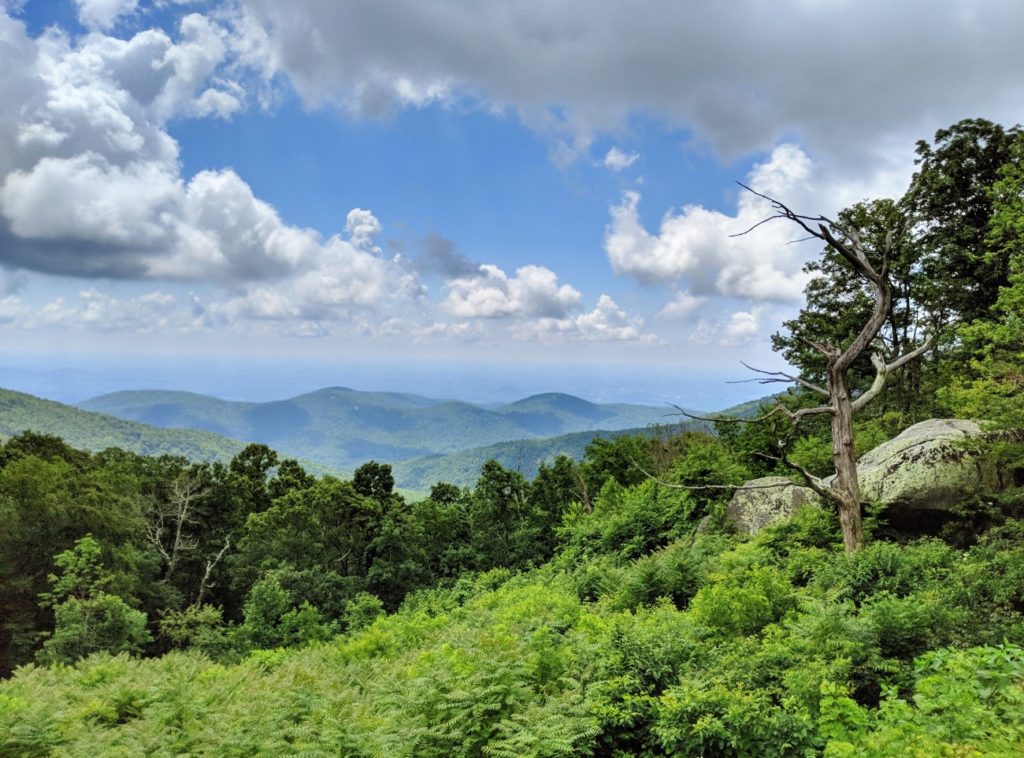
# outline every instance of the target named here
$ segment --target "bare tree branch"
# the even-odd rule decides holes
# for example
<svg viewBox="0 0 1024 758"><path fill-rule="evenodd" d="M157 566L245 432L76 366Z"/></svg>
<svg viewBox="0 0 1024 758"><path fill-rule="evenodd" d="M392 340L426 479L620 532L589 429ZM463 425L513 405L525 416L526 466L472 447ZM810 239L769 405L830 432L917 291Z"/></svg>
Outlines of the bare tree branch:
<svg viewBox="0 0 1024 758"><path fill-rule="evenodd" d="M673 489L694 490L729 490L733 491L767 489L790 486L798 486L791 482L764 484L751 484L747 483L734 485L728 484L711 484L695 485L667 482L647 471L630 456L631 463L649 479L662 486Z"/></svg>
<svg viewBox="0 0 1024 758"><path fill-rule="evenodd" d="M823 354L827 359L839 353L838 349L826 343L819 342L797 335L796 339L800 342Z"/></svg>
<svg viewBox="0 0 1024 758"><path fill-rule="evenodd" d="M829 393L823 388L794 375L787 374L781 371L770 371L759 369L741 361L741 364L749 370L764 375L764 378L751 380L764 384L771 383L796 383L827 398L829 397Z"/></svg>
<svg viewBox="0 0 1024 758"><path fill-rule="evenodd" d="M876 375L871 387L852 402L852 407L854 412L858 411L864 407L880 394L885 385L888 374L897 369L926 352L933 345L933 339L930 335L921 346L905 354L890 364L886 364L883 357L878 353L874 353L871 357L872 364L876 369Z"/></svg>
<svg viewBox="0 0 1024 758"><path fill-rule="evenodd" d="M815 476L803 466L790 460L785 454L778 456L773 456L758 452L757 456L781 463L798 472L803 478L808 487L824 499L835 504L840 504L841 500L834 491L823 483L821 479Z"/></svg>
<svg viewBox="0 0 1024 758"><path fill-rule="evenodd" d="M207 587L211 586L209 583L210 576L213 570L220 561L230 546L230 541L231 535L227 534L224 545L221 549L214 557L206 561L204 574L201 580L198 594L196 602L197 606L201 605Z"/></svg>
<svg viewBox="0 0 1024 758"><path fill-rule="evenodd" d="M206 493L199 476L187 471L181 473L172 483L171 492L167 502L161 502L154 499L144 511L144 527L146 538L157 551L165 565L164 579L168 579L173 573L182 554L195 549L197 545L195 538L186 535L185 526L195 522L193 511L196 501Z"/></svg>

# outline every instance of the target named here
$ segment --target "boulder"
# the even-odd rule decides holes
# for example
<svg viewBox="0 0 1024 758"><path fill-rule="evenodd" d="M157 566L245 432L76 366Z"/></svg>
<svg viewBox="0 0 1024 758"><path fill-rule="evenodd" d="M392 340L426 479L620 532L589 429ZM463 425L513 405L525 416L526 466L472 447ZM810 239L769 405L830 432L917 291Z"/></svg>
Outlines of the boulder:
<svg viewBox="0 0 1024 758"><path fill-rule="evenodd" d="M820 497L809 488L797 485L785 477L771 476L752 480L736 491L727 509L727 517L733 522L740 533L754 534L774 522L794 515L799 508L809 504L820 505Z"/></svg>
<svg viewBox="0 0 1024 758"><path fill-rule="evenodd" d="M858 462L858 474L863 500L905 510L949 510L959 502L976 495L1001 491L1011 484L1008 474L1000 469L994 460L969 449L962 444L967 439L981 436L983 431L977 422L957 419L931 419L911 426L896 437L865 454Z"/></svg>
<svg viewBox="0 0 1024 758"><path fill-rule="evenodd" d="M878 446L861 457L857 464L862 500L888 506L896 516L914 511L950 511L959 503L976 495L997 493L1013 484L1011 473L1000 469L997 462L961 444L966 440L984 435L980 426L976 421L953 419L931 419L911 426L893 439ZM809 488L795 485L784 477L766 477L748 482L735 493L726 513L741 533L753 534L778 519L791 516L804 504L821 505L821 499ZM831 483L831 476L822 482L827 485Z"/></svg>

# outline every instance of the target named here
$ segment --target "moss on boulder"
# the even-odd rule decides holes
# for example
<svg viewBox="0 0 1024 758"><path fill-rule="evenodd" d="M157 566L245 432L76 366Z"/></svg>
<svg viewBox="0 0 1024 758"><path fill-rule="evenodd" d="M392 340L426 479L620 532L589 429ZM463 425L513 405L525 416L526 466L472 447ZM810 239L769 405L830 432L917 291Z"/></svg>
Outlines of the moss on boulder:
<svg viewBox="0 0 1024 758"><path fill-rule="evenodd" d="M762 529L780 519L791 517L797 510L805 505L813 505L820 506L820 499L810 488L797 485L787 478L779 476L768 476L749 481L736 491L727 508L727 515L740 533L755 534Z"/></svg>
<svg viewBox="0 0 1024 758"><path fill-rule="evenodd" d="M931 419L911 426L893 439L878 446L861 457L857 465L862 500L886 506L897 511L952 511L956 505L977 495L997 493L1012 485L1012 473L1002 470L997 460L985 454L981 446L969 444L971 440L980 440L985 436L981 426L975 421L956 419ZM775 521L790 517L803 505L821 505L821 499L809 488L796 485L784 477L766 477L748 482L736 492L727 509L727 515L741 533L754 534ZM831 476L822 483L831 484Z"/></svg>

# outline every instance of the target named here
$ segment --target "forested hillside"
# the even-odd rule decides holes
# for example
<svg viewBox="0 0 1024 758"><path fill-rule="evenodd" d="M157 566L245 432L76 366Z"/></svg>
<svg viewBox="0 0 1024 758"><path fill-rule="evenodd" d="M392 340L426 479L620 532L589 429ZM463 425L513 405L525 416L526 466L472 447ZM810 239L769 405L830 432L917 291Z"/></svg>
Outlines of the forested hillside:
<svg viewBox="0 0 1024 758"><path fill-rule="evenodd" d="M580 431L619 430L665 422L670 408L617 404L598 405L569 395L555 393L533 396L510 404L485 407L457 401L432 399L409 394L360 391L336 386L285 400L265 403L233 402L187 392L149 391L118 392L81 403L85 409L158 426L194 428L268 445L284 453L346 472L371 459L396 462L429 455L446 454L513 440L548 437Z"/></svg>
<svg viewBox="0 0 1024 758"><path fill-rule="evenodd" d="M70 445L96 451L109 447L115 447L145 455L157 454L180 455L196 461L227 461L244 447L245 443L211 432L185 428L167 429L117 418L109 415L81 410L75 407L0 388L0 434L9 437L27 430L39 431L59 436Z"/></svg>
<svg viewBox="0 0 1024 758"><path fill-rule="evenodd" d="M117 448L90 454L44 434L19 434L0 446L0 671L0 755L441 755L968 756L1010 756L1024 753L1024 377L1024 140L1021 130L970 119L917 144L917 172L905 197L859 203L820 225L830 242L810 268L806 307L776 335L776 345L800 374L756 376L795 385L743 419L720 418L710 430L592 440L578 460L563 456L539 467L533 482L494 461L484 462L471 488L437 482L423 500L398 497L391 466L367 461L347 480L314 476L264 445L249 445L225 464L140 456ZM856 502L860 542L827 494L845 445L860 453L927 417L982 419L987 433L969 443L1006 473L1007 489L968 495L925 520L900 519L874 502ZM726 505L745 482L769 474L820 489L823 502L750 536L737 534ZM850 408L849 437L836 439L836 415Z"/></svg>
<svg viewBox="0 0 1024 758"><path fill-rule="evenodd" d="M540 439L513 440L445 455L437 455L397 462L392 467L397 486L413 492L427 492L432 485L441 481L467 488L475 482L483 465L488 461L493 460L531 480L537 475L542 464L551 462L560 455L576 460L582 459L587 447L596 439L614 439L623 435L642 436L665 436L706 427L701 422L689 421L685 423L654 425L644 428L622 430L613 432L601 430L575 433Z"/></svg>

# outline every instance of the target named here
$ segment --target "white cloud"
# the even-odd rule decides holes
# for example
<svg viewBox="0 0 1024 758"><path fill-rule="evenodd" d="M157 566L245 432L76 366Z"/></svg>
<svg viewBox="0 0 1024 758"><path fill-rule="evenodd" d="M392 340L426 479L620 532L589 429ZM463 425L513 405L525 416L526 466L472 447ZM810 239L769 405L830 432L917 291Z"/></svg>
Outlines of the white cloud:
<svg viewBox="0 0 1024 758"><path fill-rule="evenodd" d="M197 115L202 117L215 116L225 120L243 108L243 104L240 99L235 95L220 89L208 88L195 101L194 109Z"/></svg>
<svg viewBox="0 0 1024 758"><path fill-rule="evenodd" d="M517 330L517 336L521 339L541 339L547 341L581 340L586 342L601 341L654 343L658 342L657 338L643 331L644 321L642 317L632 315L617 305L609 295L601 294L594 309L588 312L561 318L542 318L525 324Z"/></svg>
<svg viewBox="0 0 1024 758"><path fill-rule="evenodd" d="M228 75L228 31L216 21L193 12L181 20L176 40L159 30L146 30L124 40L94 32L74 41L56 30L30 40L22 24L0 12L0 65L6 73L0 80L0 264L68 276L215 283L228 293L207 302L165 301L159 308L182 312L185 324L192 324L195 309L222 323L297 321L309 332L317 322L347 318L353 308L376 310L416 299L422 293L414 275L384 256L375 242L382 225L369 210L354 208L345 219L345 234L324 238L314 230L289 225L232 169L200 171L187 180L182 176L177 145L165 128L167 118L187 116L227 117L242 108L245 92ZM149 300L116 300L89 289L90 296L49 302L36 324L73 317L87 323L127 324L125 308L136 307L159 323L166 323ZM97 14L105 8L112 16L95 16L98 29L132 7L82 3L82 12Z"/></svg>
<svg viewBox="0 0 1024 758"><path fill-rule="evenodd" d="M373 244L374 237L364 231L355 230L350 241L335 236L315 248L315 264L311 261L295 275L274 280L273 284L253 284L246 287L243 293L210 306L211 314L231 324L248 320L280 322L299 321L307 325L317 324L317 333L330 333L333 328L331 324L349 320L354 310L375 311L385 315L391 308L413 302L422 295L422 289L415 276L396 261L382 258ZM360 211L367 218L377 220L366 211Z"/></svg>
<svg viewBox="0 0 1024 758"><path fill-rule="evenodd" d="M611 221L605 234L605 251L615 272L648 282L665 281L686 281L690 291L698 295L718 295L780 301L799 299L808 276L800 270L807 256L806 247L788 244L797 234L782 222L764 225L748 235L734 237L772 214L768 201L748 192L740 192L736 215L731 216L696 205L685 205L678 214L668 213L663 217L657 235L648 232L639 218L639 192L626 191L620 204L611 208ZM814 200L811 161L799 147L787 144L777 147L766 162L756 165L747 179L754 190L783 198L795 208L804 208Z"/></svg>
<svg viewBox="0 0 1024 758"><path fill-rule="evenodd" d="M197 198L224 199L204 191L210 177L203 172L187 184L181 177L177 145L164 128L163 121L174 116L228 114L240 106L238 86L215 75L225 61L224 29L202 16L192 13L181 20L177 42L160 30L146 30L124 40L94 32L74 42L54 29L33 41L20 23L0 12L0 64L6 72L0 87L0 258L10 265L56 273L121 277L164 276L186 268L174 259L194 262L196 242L216 231L192 223L204 213L195 209ZM254 250L254 254L273 257L275 252ZM193 275L218 275L204 268Z"/></svg>
<svg viewBox="0 0 1024 758"><path fill-rule="evenodd" d="M702 319L690 337L690 341L702 344L715 344L727 346L735 346L755 343L762 339L767 308L763 306L755 306L746 311L735 311L727 316L713 321Z"/></svg>
<svg viewBox="0 0 1024 758"><path fill-rule="evenodd" d="M8 295L0 299L0 323L8 324L15 321L27 312L27 308L17 295Z"/></svg>
<svg viewBox="0 0 1024 758"><path fill-rule="evenodd" d="M563 317L580 303L581 293L567 284L559 285L556 274L545 267L533 265L524 266L516 270L515 277L510 277L496 265L483 264L476 275L452 279L447 283L448 295L443 305L452 315L462 318L486 318Z"/></svg>
<svg viewBox="0 0 1024 758"><path fill-rule="evenodd" d="M370 211L359 208L355 208L349 212L346 218L346 230L349 234L354 247L361 250L368 250L374 252L380 252L380 248L373 246L373 240L381 231L380 221Z"/></svg>
<svg viewBox="0 0 1024 758"><path fill-rule="evenodd" d="M620 172L633 165L640 157L638 152L626 153L614 146L605 154L602 162L604 166L615 172Z"/></svg>
<svg viewBox="0 0 1024 758"><path fill-rule="evenodd" d="M133 13L138 5L137 0L74 0L78 8L79 19L86 27L103 30L108 29L121 17Z"/></svg>
<svg viewBox="0 0 1024 758"><path fill-rule="evenodd" d="M308 104L332 103L366 113L433 102L439 97L472 99L498 111L513 109L523 121L553 136L556 156L567 157L577 139L625 128L632 114L651 114L733 156L766 149L793 134L819 154L843 161L846 173L859 176L876 169L887 139L896 135L903 146L963 117L978 114L1003 122L1016 122L1024 95L1024 46L1018 44L1024 9L1013 0L980 0L937 4L923 0L899 3L880 0L768 3L746 0L725 4L565 0L555 3L513 0L501 3L466 3L459 0L382 0L372 3L333 3L320 0L241 0L240 42L249 60L288 78Z"/></svg>
<svg viewBox="0 0 1024 758"><path fill-rule="evenodd" d="M66 158L45 156L28 171L16 171L7 175L0 186L0 210L8 221L10 230L19 238L40 240L71 239L117 246L149 247L165 236L168 231L160 216L175 204L181 189L177 175L168 172L168 166L157 163L136 161L123 166L112 164L101 155L90 151Z"/></svg>
<svg viewBox="0 0 1024 758"><path fill-rule="evenodd" d="M70 302L62 297L55 298L38 309L20 308L15 316L15 325L21 329L56 328L63 330L95 330L103 332L126 331L143 333L191 332L206 326L200 314L182 305L174 295L159 291L153 291L130 297L117 297L91 287L78 293L76 298Z"/></svg>
<svg viewBox="0 0 1024 758"><path fill-rule="evenodd" d="M679 291L674 298L659 311L659 315L665 318L677 320L684 320L688 319L697 312L700 307L707 302L708 298L696 296L684 291Z"/></svg>

